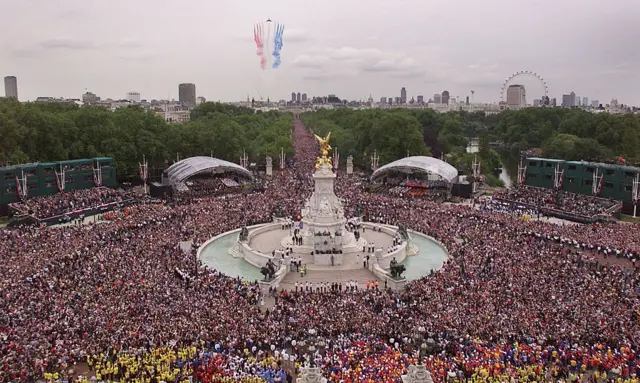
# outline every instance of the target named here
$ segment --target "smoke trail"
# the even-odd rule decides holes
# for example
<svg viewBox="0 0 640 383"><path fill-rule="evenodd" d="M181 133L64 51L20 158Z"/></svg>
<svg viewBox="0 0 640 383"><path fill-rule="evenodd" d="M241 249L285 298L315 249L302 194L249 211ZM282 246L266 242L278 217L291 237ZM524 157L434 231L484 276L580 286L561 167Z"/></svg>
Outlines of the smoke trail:
<svg viewBox="0 0 640 383"><path fill-rule="evenodd" d="M264 54L264 46L263 42L264 38L264 28L262 23L254 24L254 40L257 46L257 50L256 54L260 57L260 65L262 69L266 69L267 64L267 60Z"/></svg>
<svg viewBox="0 0 640 383"><path fill-rule="evenodd" d="M274 37L274 49L272 55L274 57L274 61L272 65L272 68L276 69L280 67L281 61L280 52L282 48L283 44L283 40L284 24L277 24Z"/></svg>

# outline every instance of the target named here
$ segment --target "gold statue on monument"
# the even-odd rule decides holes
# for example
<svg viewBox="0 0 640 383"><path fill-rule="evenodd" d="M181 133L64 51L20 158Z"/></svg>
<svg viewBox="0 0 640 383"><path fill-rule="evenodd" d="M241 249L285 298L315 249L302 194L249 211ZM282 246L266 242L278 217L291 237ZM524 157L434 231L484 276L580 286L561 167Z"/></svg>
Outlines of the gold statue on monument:
<svg viewBox="0 0 640 383"><path fill-rule="evenodd" d="M331 135L331 131L323 138L314 134L316 140L320 143L321 149L321 157L318 157L316 163L316 168L320 168L323 164L327 164L330 168L332 165L332 161L329 155L329 150L331 150L331 146L329 144L329 140Z"/></svg>

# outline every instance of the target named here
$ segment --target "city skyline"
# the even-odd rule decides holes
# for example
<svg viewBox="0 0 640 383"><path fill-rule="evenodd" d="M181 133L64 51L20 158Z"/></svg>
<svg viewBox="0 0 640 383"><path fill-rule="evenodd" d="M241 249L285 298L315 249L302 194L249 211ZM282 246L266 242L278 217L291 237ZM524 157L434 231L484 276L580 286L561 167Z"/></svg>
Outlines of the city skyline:
<svg viewBox="0 0 640 383"><path fill-rule="evenodd" d="M21 32L0 36L0 70L3 76L17 76L19 98L24 101L44 96L78 98L87 90L105 98L119 99L134 89L145 99L178 99L178 83L194 83L198 95L213 101L239 101L251 97L256 99L288 100L292 89L305 89L309 96L336 94L347 100L399 96L400 87L406 87L408 99L449 91L452 96L465 100L473 88L475 102L498 102L502 84L511 74L520 70L531 70L543 75L549 87L549 97L558 99L570 92L606 103L615 98L624 104L640 105L640 97L632 85L640 82L640 74L633 72L640 63L640 54L631 47L635 27L634 22L640 15L640 3L624 0L604 10L599 2L567 0L561 3L542 0L514 2L502 0L444 2L407 0L401 4L374 0L367 2L367 7L332 0L310 4L284 0L276 4L248 0L243 7L197 0L164 4L143 0L123 9L124 2L94 3L66 0L53 3L37 1L7 4L0 20L9 30ZM261 70L254 50L252 24L268 18L286 24L281 67L276 70ZM341 5L340 15L334 12L333 2ZM527 91L528 102L538 96Z"/></svg>

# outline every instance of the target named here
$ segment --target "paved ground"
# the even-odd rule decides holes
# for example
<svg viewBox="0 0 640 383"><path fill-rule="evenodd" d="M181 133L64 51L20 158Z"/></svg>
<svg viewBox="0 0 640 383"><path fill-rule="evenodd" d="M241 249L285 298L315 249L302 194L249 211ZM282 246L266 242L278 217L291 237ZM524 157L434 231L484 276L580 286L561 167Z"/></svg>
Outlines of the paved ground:
<svg viewBox="0 0 640 383"><path fill-rule="evenodd" d="M359 288L366 288L366 282L375 280L377 279L372 272L364 268L359 269L345 270L310 270L306 276L300 278L300 274L295 272L289 272L285 277L280 284L280 288L288 290L292 290L295 289L295 282L311 282L314 286L320 282L336 282L344 284L352 279L358 282Z"/></svg>
<svg viewBox="0 0 640 383"><path fill-rule="evenodd" d="M179 246L182 250L185 253L189 255L191 254L191 250L193 241L189 240L190 241L183 241L179 242Z"/></svg>
<svg viewBox="0 0 640 383"><path fill-rule="evenodd" d="M289 230L276 229L253 237L251 241L250 246L254 249L265 254L270 254L275 250L283 250L281 242L284 237L291 236L292 232ZM360 252L356 253L349 253L344 255L343 266L322 266L314 265L313 257L309 251L301 252L295 252L294 246L294 256L299 256L304 264L306 263L310 270L328 270L353 269L355 264L360 267L367 253ZM369 243L373 243L376 248L382 248L384 253L393 245L393 238L388 234L370 230L366 230L361 236Z"/></svg>
<svg viewBox="0 0 640 383"><path fill-rule="evenodd" d="M83 218L82 222L79 224L86 225L92 223L102 224L107 223L111 222L110 221L102 219L103 214L95 214L97 215L88 216ZM62 227L78 225L78 221L76 220L72 220L71 222L67 222L58 224L50 225L50 227Z"/></svg>

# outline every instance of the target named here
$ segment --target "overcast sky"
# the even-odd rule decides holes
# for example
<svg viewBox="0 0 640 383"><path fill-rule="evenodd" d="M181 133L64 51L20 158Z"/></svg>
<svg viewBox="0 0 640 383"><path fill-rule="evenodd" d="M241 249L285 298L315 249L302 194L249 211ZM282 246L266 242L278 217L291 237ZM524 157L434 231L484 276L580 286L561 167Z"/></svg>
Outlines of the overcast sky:
<svg viewBox="0 0 640 383"><path fill-rule="evenodd" d="M475 89L475 101L499 101L501 86L512 73L525 70L536 72L547 81L550 98L571 92L607 103L615 96L622 103L640 105L640 0L621 0L610 2L598 0L265 0L222 1L206 0L19 0L0 0L0 75L17 75L20 100L28 100L43 96L79 98L86 88L104 98L124 98L126 91L139 91L143 99L177 98L177 85L182 82L196 83L197 94L211 100L229 101L254 98L288 99L292 91L316 95L334 94L349 99L400 95L400 87L406 87L409 99L422 93L426 99L446 89L454 96L466 97ZM261 70L253 37L253 24L268 19L285 24L282 64L278 70ZM543 90L531 79L524 79L529 102Z"/></svg>

